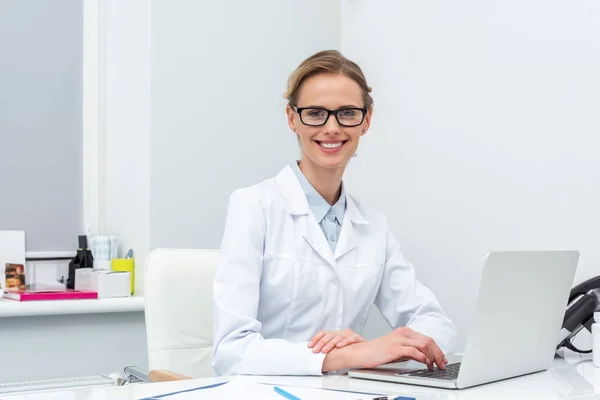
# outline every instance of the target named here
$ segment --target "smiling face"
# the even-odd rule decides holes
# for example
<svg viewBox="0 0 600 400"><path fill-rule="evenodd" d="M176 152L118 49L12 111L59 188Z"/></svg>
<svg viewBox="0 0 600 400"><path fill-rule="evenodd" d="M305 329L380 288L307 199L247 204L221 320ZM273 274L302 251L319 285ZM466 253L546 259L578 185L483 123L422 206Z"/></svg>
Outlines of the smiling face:
<svg viewBox="0 0 600 400"><path fill-rule="evenodd" d="M337 122L335 114L331 114L325 124L321 126L308 126L304 123L313 124L321 119L328 112L320 110L305 110L302 114L302 120L296 110L306 108L317 108L329 110L335 110L365 107L362 90L358 83L352 79L342 74L320 73L304 80L299 89L296 108L288 105L286 111L290 128L298 135L302 150L302 163L310 163L313 168L337 169L344 168L357 149L360 137L367 132L371 117L371 109L369 108L362 123L353 127L342 126ZM362 112L355 110L346 110L338 113L338 117L344 125L353 125L362 119Z"/></svg>

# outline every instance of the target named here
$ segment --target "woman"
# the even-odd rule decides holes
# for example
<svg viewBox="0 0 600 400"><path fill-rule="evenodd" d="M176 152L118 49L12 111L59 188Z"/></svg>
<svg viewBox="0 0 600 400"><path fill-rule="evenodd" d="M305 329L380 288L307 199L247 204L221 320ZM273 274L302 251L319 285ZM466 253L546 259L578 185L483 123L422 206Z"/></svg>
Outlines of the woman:
<svg viewBox="0 0 600 400"><path fill-rule="evenodd" d="M428 288L417 280L412 265L404 260L381 212L347 193L342 178L346 165L355 153L361 137L367 133L372 117L373 101L365 78L360 68L336 51L322 51L308 58L290 76L286 95L288 124L298 138L302 152L301 160L286 167L275 177L253 186L237 190L231 195L214 288L214 331L213 366L218 374L313 375L359 367L372 367L397 360L412 359L443 369L447 361L443 353L451 350L456 330ZM394 330L390 333L372 341L366 341L359 336L365 324L370 306L375 303Z"/></svg>

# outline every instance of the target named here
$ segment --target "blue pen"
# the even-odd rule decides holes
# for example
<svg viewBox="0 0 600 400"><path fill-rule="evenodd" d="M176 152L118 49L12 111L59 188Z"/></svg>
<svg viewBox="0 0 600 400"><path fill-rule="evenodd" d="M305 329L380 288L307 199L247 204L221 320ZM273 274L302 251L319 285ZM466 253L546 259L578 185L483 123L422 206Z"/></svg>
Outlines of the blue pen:
<svg viewBox="0 0 600 400"><path fill-rule="evenodd" d="M284 390L276 386L274 386L274 388L275 392L290 400L300 400L299 398Z"/></svg>
<svg viewBox="0 0 600 400"><path fill-rule="evenodd" d="M397 396L399 397L389 396L383 396L381 397L376 397L372 400L415 400L417 399L413 397Z"/></svg>

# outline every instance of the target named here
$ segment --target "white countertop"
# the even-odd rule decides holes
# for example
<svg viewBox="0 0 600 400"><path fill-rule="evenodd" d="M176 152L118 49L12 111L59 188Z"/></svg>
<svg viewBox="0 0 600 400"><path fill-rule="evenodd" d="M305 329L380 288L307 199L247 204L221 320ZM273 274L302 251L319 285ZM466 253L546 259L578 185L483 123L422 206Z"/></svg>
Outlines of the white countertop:
<svg viewBox="0 0 600 400"><path fill-rule="evenodd" d="M92 299L76 300L57 300L20 302L2 298L0 301L0 317L14 317L31 316L54 315L83 314L106 313L131 312L139 312L144 310L144 297L135 296L133 297Z"/></svg>

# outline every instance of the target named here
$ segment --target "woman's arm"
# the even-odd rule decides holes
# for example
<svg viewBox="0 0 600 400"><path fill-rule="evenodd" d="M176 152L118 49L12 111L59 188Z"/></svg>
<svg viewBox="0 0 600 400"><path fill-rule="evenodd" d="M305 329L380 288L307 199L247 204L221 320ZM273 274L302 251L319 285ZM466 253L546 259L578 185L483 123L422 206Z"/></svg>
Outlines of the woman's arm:
<svg viewBox="0 0 600 400"><path fill-rule="evenodd" d="M376 298L375 303L391 326L395 328L406 327L433 339L444 353L450 352L454 346L456 333L455 327L451 320L446 316L431 290L416 278L414 267L404 259L399 249L400 245L388 230L386 261L381 285Z"/></svg>
<svg viewBox="0 0 600 400"><path fill-rule="evenodd" d="M306 342L293 343L282 339L264 339L261 334L261 324L257 319L259 301L270 301L260 297L260 285L266 229L266 221L259 203L259 194L256 188L248 188L235 191L230 198L224 235L220 250L220 258L214 283L214 323L213 366L218 375L242 374L265 375L320 375L325 354L314 354Z"/></svg>
<svg viewBox="0 0 600 400"><path fill-rule="evenodd" d="M391 332L374 340L353 344L339 349L335 348L327 354L323 363L323 372L356 368L373 368L384 364L411 359L426 364L431 371L436 364L440 369L444 369L448 361L432 339L416 332L409 328L396 328Z"/></svg>
<svg viewBox="0 0 600 400"><path fill-rule="evenodd" d="M388 230L386 258L382 280L375 302L389 324L395 328L392 332L373 340L354 344L340 348L335 348L328 353L323 364L323 372L343 369L360 368L370 368L392 362L409 359L424 363L431 369L436 365L443 370L447 361L443 353L451 351L455 340L455 328L453 323L447 318L432 292L416 278L413 266L404 260L399 250L399 245Z"/></svg>

